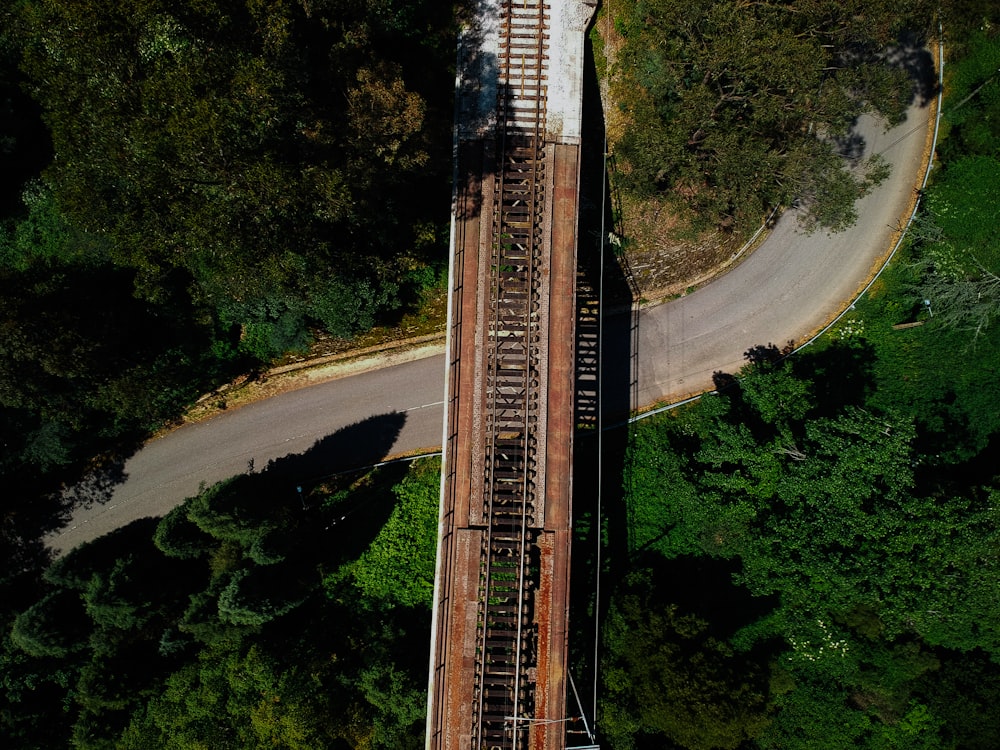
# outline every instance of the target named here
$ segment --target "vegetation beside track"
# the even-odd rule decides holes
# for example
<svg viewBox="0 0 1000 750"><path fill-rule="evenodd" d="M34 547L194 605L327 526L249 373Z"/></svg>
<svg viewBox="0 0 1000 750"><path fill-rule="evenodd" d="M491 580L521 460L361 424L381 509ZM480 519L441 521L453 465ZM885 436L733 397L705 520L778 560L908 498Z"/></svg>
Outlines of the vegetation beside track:
<svg viewBox="0 0 1000 750"><path fill-rule="evenodd" d="M828 340L784 365L773 365L763 347L743 383L686 410L636 427L620 475L627 492L606 523L612 589L604 638L600 731L610 747L994 748L1000 735L993 708L1000 699L996 551L998 339L996 207L981 199L995 189L998 49L995 31L962 37L966 57L950 73L942 160L911 245ZM93 455L144 435L203 389L302 329L290 303L247 305L248 318L226 318L198 288L200 268L132 265L140 234L133 223L97 232L68 207L83 195L81 171L60 187L55 171L31 182L49 162L35 103L16 94L25 82L5 7L3 87L18 128L4 131L4 156L30 154L7 198L2 251L3 545L0 731L17 746L134 747L420 747L429 634L430 531L437 492L436 462L296 490L303 466L288 462L207 490L160 522L142 521L69 554L50 568L37 537L55 522L53 493ZM235 38L238 46L256 38L262 61L227 46L251 73L269 74L263 34L282 30L262 26ZM434 267L430 255L395 270L429 280ZM401 23L391 4L370 3L388 26ZM588 508L579 506L580 535L587 535ZM283 280L303 280L294 261ZM45 111L69 117L68 101ZM96 49L116 54L109 36Z"/></svg>
<svg viewBox="0 0 1000 750"><path fill-rule="evenodd" d="M3 736L20 747L132 748L275 747L310 749L321 747L405 749L422 747L440 461L433 459L388 467L366 474L311 481L297 491L302 473L339 438L335 434L306 454L277 461L262 472L237 477L205 490L158 521L145 519L73 550L45 572L41 591L17 590L20 609L1 653L5 686Z"/></svg>
<svg viewBox="0 0 1000 750"><path fill-rule="evenodd" d="M135 572L96 566L92 592L80 581L57 590L41 578L50 560L43 536L64 523L72 502L100 502L121 475L124 459L153 432L176 419L203 394L240 377L256 377L277 362L427 333L440 328L447 245L456 8L452 2L377 0L153 2L13 0L0 7L0 456L3 499L0 505L0 623L3 629L0 733L18 746L109 746L129 701L151 697L142 669L158 675L177 653L158 664L152 635L187 592L161 580L191 569L157 561L147 541L125 532L106 540L106 557L132 560ZM216 650L211 680L225 680L225 669L248 669L261 679L277 663L260 650L253 656ZM49 631L52 614L67 618L67 641ZM354 722L361 739L374 731L368 714ZM10 640L12 624L27 610L18 628L28 652ZM372 691L395 678L384 674L367 684ZM294 736L296 723L276 715Z"/></svg>
<svg viewBox="0 0 1000 750"><path fill-rule="evenodd" d="M775 209L798 203L805 226L829 231L853 224L856 199L887 174L880 158L864 163L853 124L866 113L897 124L912 101L923 102L934 96L930 57L923 48L942 20L952 42L963 39L990 11L980 3L873 2L755 2L648 0L616 0L603 6L590 38L605 100L615 230L642 295L651 299L684 292L696 280L725 265Z"/></svg>
<svg viewBox="0 0 1000 750"><path fill-rule="evenodd" d="M750 362L738 381L719 376L720 392L675 412L632 427L623 471L625 511L610 555L614 586L604 638L602 732L610 748L678 747L683 748L991 748L1000 740L1000 728L990 707L1000 698L1000 571L997 509L1000 369L1000 300L993 291L1000 266L992 192L999 169L1000 42L992 31L972 34L948 73L940 160L910 240L870 292L834 330L807 350L779 363L775 349L763 345L748 352Z"/></svg>
<svg viewBox="0 0 1000 750"><path fill-rule="evenodd" d="M45 563L44 534L63 523L69 500L61 489L91 477L76 495L95 502L120 473L123 460L152 433L175 420L202 395L239 378L256 377L282 359L342 350L363 334L365 347L394 336L402 339L440 326L447 249L453 76L456 17L452 2L376 0L154 2L14 0L0 8L0 438L3 443L0 542L12 576Z"/></svg>

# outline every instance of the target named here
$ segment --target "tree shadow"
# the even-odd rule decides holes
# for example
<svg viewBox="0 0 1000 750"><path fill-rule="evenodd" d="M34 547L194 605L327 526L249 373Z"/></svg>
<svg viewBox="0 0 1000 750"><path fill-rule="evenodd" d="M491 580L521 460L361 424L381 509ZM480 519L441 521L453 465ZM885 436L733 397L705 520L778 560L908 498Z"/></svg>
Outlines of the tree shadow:
<svg viewBox="0 0 1000 750"><path fill-rule="evenodd" d="M935 409L916 418L915 450L919 455L936 457L931 464L923 463L917 467L917 473L921 478L920 486L933 486L951 476L959 485L972 486L977 483L974 477L980 477L979 483L983 486L991 485L997 476L998 438L995 434L983 445L981 436L976 434L969 413L959 406L957 393L950 387L936 399Z"/></svg>
<svg viewBox="0 0 1000 750"><path fill-rule="evenodd" d="M747 368L758 370L774 369L787 361L795 377L810 382L815 416L832 416L839 413L848 405L862 406L875 388L874 373L875 350L871 344L861 339L849 339L796 351L791 340L780 348L772 343L754 345L744 352ZM721 393L737 393L741 373L716 372L712 376L715 390Z"/></svg>
<svg viewBox="0 0 1000 750"><path fill-rule="evenodd" d="M886 50L882 57L885 62L906 72L913 85L911 97L909 104L916 102L920 107L927 107L940 91L932 55L926 47L926 39L912 32L905 32L900 35L897 44Z"/></svg>
<svg viewBox="0 0 1000 750"><path fill-rule="evenodd" d="M283 546L286 557L285 567L306 577L317 563L331 565L360 555L377 535L392 513L397 500L390 490L406 475L408 464L398 463L380 469L378 478L372 484L351 489L355 481L387 457L406 421L405 413L392 412L369 418L341 429L317 442L306 452L270 461L260 476L267 486L265 503L280 503L299 519L291 526L296 530ZM337 488L347 493L343 500L332 501L329 494Z"/></svg>
<svg viewBox="0 0 1000 750"><path fill-rule="evenodd" d="M746 588L734 583L734 577L741 572L742 566L738 559L723 559L703 556L697 557L686 556L667 559L656 553L647 553L634 560L635 569L649 569L658 599L678 605L684 611L694 614L708 622L712 633L716 638L728 640L739 631L775 611L780 602L777 595L763 597L755 596Z"/></svg>
<svg viewBox="0 0 1000 750"><path fill-rule="evenodd" d="M607 657L614 671L628 670L628 681L618 683L605 697L606 708L643 717L634 734L636 748L672 747L670 723L679 716L682 722L722 724L734 742L725 746L734 748L750 727L766 722L775 657L783 650L782 640L764 633L758 636L753 630L775 610L778 597L755 597L732 580L739 571L739 562L703 557L666 559L655 553L635 560L633 572L613 587L616 621L607 638Z"/></svg>
<svg viewBox="0 0 1000 750"><path fill-rule="evenodd" d="M89 508L96 504L104 504L110 500L116 488L127 480L128 474L123 470L129 455L142 448L140 443L127 453L116 453L103 456L93 464L85 475L62 493L62 499L67 513L74 508L80 507Z"/></svg>
<svg viewBox="0 0 1000 750"><path fill-rule="evenodd" d="M840 341L835 341L824 347L801 352L790 358L793 372L797 377L811 382L818 416L832 416L840 412L848 405L861 406L875 389L874 372L875 351L873 345L857 338Z"/></svg>
<svg viewBox="0 0 1000 750"><path fill-rule="evenodd" d="M910 82L910 91L902 97L900 104L904 109L914 103L923 108L929 106L940 91L932 56L925 46L926 40L912 32L903 32L895 44L877 52L864 49L849 50L846 54L847 58L855 62L866 61L875 64L883 64L903 71ZM836 153L852 164L859 164L864 158L867 145L865 138L857 131L858 121L856 116L848 125L846 132L840 136L834 136L829 139Z"/></svg>
<svg viewBox="0 0 1000 750"><path fill-rule="evenodd" d="M834 136L830 138L831 143L836 153L846 160L852 163L859 163L864 156L867 142L864 137L855 129L857 126L857 119L855 119L849 128L846 134L839 136Z"/></svg>
<svg viewBox="0 0 1000 750"><path fill-rule="evenodd" d="M337 473L368 466L382 461L390 452L406 422L406 414L398 411L379 414L342 428L318 440L306 451L271 460L264 469L267 476L301 484L312 484Z"/></svg>
<svg viewBox="0 0 1000 750"><path fill-rule="evenodd" d="M452 155L455 162L453 205L453 222L459 223L480 217L483 211L481 185L495 178L496 159L487 147L497 128L496 113L499 96L510 98L510 93L492 87L492 83L499 80L498 61L496 55L484 49L483 31L477 22L464 24L459 36L458 49L458 63L459 77L456 83L455 100L454 146L456 153Z"/></svg>
<svg viewBox="0 0 1000 750"><path fill-rule="evenodd" d="M108 452L92 462L82 480L78 463L52 472L48 475L37 475L31 472L13 473L5 477L5 498L0 516L0 556L5 566L0 578L0 596L9 594L8 585L16 587L34 580L52 561L54 556L50 536L60 531L69 523L73 509L80 506L87 507L107 502L117 486L125 481L123 453ZM69 486L61 490L60 482Z"/></svg>
<svg viewBox="0 0 1000 750"><path fill-rule="evenodd" d="M794 342L790 340L781 348L772 343L755 345L746 350L743 355L748 368L769 368L773 367L790 355L794 350ZM714 390L721 393L732 389L738 384L741 372L735 374L717 370L712 375Z"/></svg>
<svg viewBox="0 0 1000 750"><path fill-rule="evenodd" d="M406 422L406 413L391 412L374 416L342 428L318 440L307 450L272 460L255 472L252 465L248 467L247 476L237 477L241 481L240 492L245 492L246 503L240 512L258 514L262 519L270 513L270 507L275 504L307 510L309 492L326 478L339 473L358 471L380 462L389 454ZM37 550L33 547L27 548L24 554L33 553L44 565L54 555L69 553L69 549L58 549L58 539L48 538L37 541ZM119 476L110 467L105 475L95 478L87 487L107 488L114 489L114 477ZM90 502L99 502L107 498L90 495ZM52 530L61 529L65 522ZM321 528L328 524L325 520Z"/></svg>
<svg viewBox="0 0 1000 750"><path fill-rule="evenodd" d="M5 145L0 151L0 208L0 217L5 218L19 214L23 209L20 199L27 181L38 176L51 161L54 151L49 131L42 119L42 106L28 94L27 77L16 65L7 66L4 59L4 75L0 81L0 100L3 104L4 117L0 123L0 141Z"/></svg>

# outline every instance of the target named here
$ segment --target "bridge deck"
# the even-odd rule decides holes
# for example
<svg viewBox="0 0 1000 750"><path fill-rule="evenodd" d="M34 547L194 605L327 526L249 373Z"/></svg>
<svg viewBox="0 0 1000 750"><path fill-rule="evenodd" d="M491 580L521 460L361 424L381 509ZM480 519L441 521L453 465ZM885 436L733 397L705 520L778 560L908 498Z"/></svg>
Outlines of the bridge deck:
<svg viewBox="0 0 1000 750"><path fill-rule="evenodd" d="M576 0L558 4L554 28L549 0L483 1L481 24L497 37L490 61L480 46L467 65L475 66L479 100L463 102L461 80L458 106L475 125L459 122L453 226L444 466L429 697L427 747L444 750L554 750L565 746L566 683L574 384L575 290L580 138L572 132L579 103L563 94L554 108L549 99L549 40L568 37L575 28L579 48L590 7ZM491 95L495 104L492 113L482 103ZM567 24L567 8L578 11Z"/></svg>

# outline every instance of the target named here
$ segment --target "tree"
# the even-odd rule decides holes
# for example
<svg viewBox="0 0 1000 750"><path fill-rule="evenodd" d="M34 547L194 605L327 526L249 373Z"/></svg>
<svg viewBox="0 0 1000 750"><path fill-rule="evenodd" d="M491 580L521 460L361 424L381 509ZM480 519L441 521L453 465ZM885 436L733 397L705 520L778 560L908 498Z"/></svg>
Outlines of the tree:
<svg viewBox="0 0 1000 750"><path fill-rule="evenodd" d="M676 452L677 458L656 457L656 441L642 448L642 481L670 480L633 496L629 502L658 507L655 515L641 507L631 513L657 519L662 538L655 547L673 556L696 550L703 554L739 557L743 567L736 579L757 595L780 595L788 619L780 627L843 615L862 605L876 614L888 638L915 632L931 643L966 649L980 647L994 653L1000 645L988 604L1000 593L990 581L994 566L985 550L997 543L991 490L955 490L949 487L917 487L914 446L916 432L911 420L849 405L833 416L811 416L812 398L787 366L773 372L766 368L748 374L740 391L705 398L689 413L659 429L659 450ZM642 532L645 539L656 533L655 527ZM663 540L680 543L671 549Z"/></svg>
<svg viewBox="0 0 1000 750"><path fill-rule="evenodd" d="M165 691L134 716L122 738L121 747L138 749L153 746L180 750L208 746L223 748L271 747L302 749L326 745L327 738L317 731L314 694L295 668L284 668L256 646L244 652L206 651L199 660L178 671L167 680Z"/></svg>
<svg viewBox="0 0 1000 750"><path fill-rule="evenodd" d="M736 653L730 644L716 635L717 630L695 612L686 611L674 603L670 585L647 569L630 574L614 598L604 635L607 652L602 670L606 693L600 726L614 750L651 746L640 742L644 737L694 750L709 750L713 748L735 748L758 734L767 721L766 698L767 670L743 654Z"/></svg>
<svg viewBox="0 0 1000 750"><path fill-rule="evenodd" d="M156 528L153 540L158 549L170 557L185 559L194 559L206 554L214 545L213 538L201 531L188 517L188 504L184 503L172 509L161 519Z"/></svg>
<svg viewBox="0 0 1000 750"><path fill-rule="evenodd" d="M629 518L635 525L633 556L654 551L672 561L724 557L739 561L731 577L756 597L740 609L749 612L772 600L777 607L740 625L723 648L709 639L668 654L666 666L653 654L673 637L644 638L645 622L677 595L643 579L634 585L647 599L612 601L608 648L614 659L606 668L609 697L603 724L615 746L640 746L654 722L644 711L679 718L694 734L674 741L687 747L724 743L682 707L661 705L665 697L679 690L668 677L693 651L699 660L682 686L712 684L715 661L705 651L741 658L760 649L771 653L770 686L759 695L776 713L754 730L759 747L814 748L845 745L874 748L950 746L952 716L921 686L958 652L996 655L1000 646L995 604L998 599L996 489L970 486L939 472L932 456L918 457L913 420L827 396L796 370L823 374L823 367L772 363L763 356L729 388L694 405L636 427L629 448ZM681 633L684 609L674 609L655 629ZM705 616L717 638L723 616ZM682 736L665 718L658 729ZM711 578L701 574L699 586L714 590ZM685 576L678 572L667 579L680 582Z"/></svg>
<svg viewBox="0 0 1000 750"><path fill-rule="evenodd" d="M1000 218L1000 213L992 203L977 198L1000 189L1000 161L991 156L964 156L949 164L928 191L919 249L922 278L918 291L929 303L937 325L972 332L973 344L1000 313L1000 257L992 231Z"/></svg>
<svg viewBox="0 0 1000 750"><path fill-rule="evenodd" d="M114 263L134 270L137 293L158 303L171 279L182 278L195 303L211 312L217 324L241 330L244 352L263 361L306 343L315 279L332 279L349 288L370 286L371 316L393 310L401 277L433 260L416 242L417 227L428 222L431 203L408 188L417 177L432 187L427 198L445 190L447 139L432 137L443 113L430 109L440 86L449 91L448 60L415 37L422 31L436 41L452 27L435 1L423 1L421 20L408 29L397 21L405 12L384 3L320 2L305 7L290 0L150 3L135 7L112 0L92 0L86 3L30 0L22 4L26 66L35 97L42 103L58 156L46 174L72 224L108 240ZM419 55L422 63L440 64L440 76L403 76L403 66ZM337 333L351 336L373 319L346 312ZM337 318L326 299L313 322Z"/></svg>
<svg viewBox="0 0 1000 750"><path fill-rule="evenodd" d="M84 646L89 629L79 596L73 592L62 590L49 593L19 615L14 622L11 636L14 644L30 655L36 657L65 657Z"/></svg>
<svg viewBox="0 0 1000 750"><path fill-rule="evenodd" d="M771 724L757 741L757 746L764 750L824 750L831 747L854 747L878 750L917 748L924 750L941 750L950 746L941 735L941 722L928 712L925 705L914 702L893 724L881 724L862 711L845 711L842 694L835 688L822 682L801 684L778 700L780 708Z"/></svg>
<svg viewBox="0 0 1000 750"><path fill-rule="evenodd" d="M946 163L960 160L964 156L998 156L997 138L1000 134L996 119L1000 104L1000 83L995 75L1000 65L1000 42L990 30L988 21L965 37L955 35L956 42L967 47L951 62L943 118L949 127L946 138L942 139L938 147L939 158ZM977 26L984 21L982 17L976 20Z"/></svg>
<svg viewBox="0 0 1000 750"><path fill-rule="evenodd" d="M60 706L75 679L78 666L71 660L67 661L59 657L31 657L20 644L14 643L8 619L4 635L0 641L0 734L10 743L25 747L36 746L56 747L64 745L69 732L70 718L67 712L53 710L54 706ZM65 646L79 642L78 634L65 639L63 633L55 643L46 635L42 635L42 642L27 647L48 650L55 646L59 651ZM33 639L42 633L29 626L34 632Z"/></svg>
<svg viewBox="0 0 1000 750"><path fill-rule="evenodd" d="M374 710L372 740L374 746L404 750L416 750L423 746L423 729L426 719L426 697L423 682L412 670L400 669L390 661L373 661L357 675L356 688Z"/></svg>
<svg viewBox="0 0 1000 750"><path fill-rule="evenodd" d="M228 582L218 597L218 615L224 621L235 625L260 626L289 612L304 601L305 595L301 582L288 580L286 571L267 568L241 569L229 577Z"/></svg>
<svg viewBox="0 0 1000 750"><path fill-rule="evenodd" d="M20 214L17 198L27 182L36 177L51 157L51 143L41 119L39 106L24 91L25 76L19 69L19 60L22 49L23 31L19 26L16 8L8 3L0 12L0 222Z"/></svg>
<svg viewBox="0 0 1000 750"><path fill-rule="evenodd" d="M885 175L884 163L848 164L843 157L852 121L863 111L878 111L891 122L901 121L913 87L904 71L883 59L883 49L894 42L894 30L907 23L919 23L925 8L918 2L904 4L827 2L787 3L677 2L673 0L649 0L618 6L617 28L625 37L612 77L612 92L629 122L616 150L628 164L624 172L625 186L642 195L656 194L668 198L673 208L703 223L727 228L756 226L773 206L802 202L806 226L839 229L854 222L854 201Z"/></svg>

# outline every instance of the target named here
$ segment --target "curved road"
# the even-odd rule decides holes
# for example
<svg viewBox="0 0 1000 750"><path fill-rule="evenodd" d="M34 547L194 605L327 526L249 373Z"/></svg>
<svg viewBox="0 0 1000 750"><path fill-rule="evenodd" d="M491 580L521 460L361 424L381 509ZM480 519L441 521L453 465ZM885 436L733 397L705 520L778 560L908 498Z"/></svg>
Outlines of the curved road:
<svg viewBox="0 0 1000 750"><path fill-rule="evenodd" d="M711 389L713 371L735 372L744 364L743 352L757 344L800 342L835 316L863 285L888 250L894 228L904 219L918 179L930 106L914 106L902 125L886 133L868 117L857 123L868 153L879 152L894 166L890 178L857 205L860 218L854 227L836 235L800 233L793 215L786 214L759 248L731 271L691 295L641 312L637 332L624 329L615 341L635 364L627 388L631 407L643 406ZM125 480L114 487L106 501L79 508L63 531L49 538L50 547L64 551L140 517L160 516L205 485L248 470L250 460L258 471L269 461L307 452L318 442L357 422L366 424L341 434L344 445L375 445L365 456L377 461L382 456L440 447L444 369L443 354L329 381L268 399L177 430L151 442L125 463ZM300 465L301 478L293 473L294 481L308 481L317 470ZM322 462L331 472L344 467Z"/></svg>
<svg viewBox="0 0 1000 750"><path fill-rule="evenodd" d="M930 105L910 107L905 123L887 132L870 117L862 116L855 129L866 141L865 156L880 154L893 168L888 180L856 204L859 218L853 227L833 235L820 232L808 235L799 230L793 212L787 212L759 248L733 270L690 295L650 310L640 318L638 341L638 405L643 406L661 400L672 400L712 388L712 373L719 370L733 374L745 364L743 353L753 345L773 343L780 348L790 341L800 344L838 315L880 265L890 248L895 229L905 223L915 192L923 175L920 170L929 120L934 118Z"/></svg>

